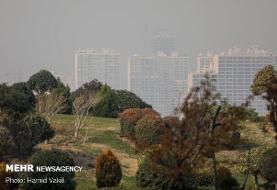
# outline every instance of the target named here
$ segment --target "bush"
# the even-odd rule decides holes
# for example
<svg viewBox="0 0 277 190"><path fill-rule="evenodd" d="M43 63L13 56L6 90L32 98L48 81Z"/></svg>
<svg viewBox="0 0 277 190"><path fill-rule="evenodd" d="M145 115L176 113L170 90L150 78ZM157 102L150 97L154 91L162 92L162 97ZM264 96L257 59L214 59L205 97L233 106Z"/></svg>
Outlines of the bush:
<svg viewBox="0 0 277 190"><path fill-rule="evenodd" d="M20 119L16 118L12 118L8 126L9 131L13 139L13 141L15 145L16 154L22 158L31 154L33 147L42 142L46 140L48 140L54 136L54 132L47 121L42 117L38 114L29 114L24 117L25 118Z"/></svg>
<svg viewBox="0 0 277 190"><path fill-rule="evenodd" d="M135 127L136 143L138 147L138 148L143 149L159 142L160 137L163 127L164 127L162 119L158 116L152 115L146 115L140 119L137 123Z"/></svg>
<svg viewBox="0 0 277 190"><path fill-rule="evenodd" d="M167 128L174 128L179 127L180 121L178 118L178 117L171 116L167 116L163 118L164 126Z"/></svg>
<svg viewBox="0 0 277 190"><path fill-rule="evenodd" d="M92 110L93 115L103 117L109 117L113 118L118 117L118 101L115 93L108 85L104 85L100 88L102 89L97 93L97 97L99 98L99 102L96 103Z"/></svg>
<svg viewBox="0 0 277 190"><path fill-rule="evenodd" d="M157 112L150 108L138 109L140 108L130 108L128 109L127 109L120 114L120 118L121 134L131 139L135 139L135 126L138 121L144 116L146 115L157 116L161 116Z"/></svg>
<svg viewBox="0 0 277 190"><path fill-rule="evenodd" d="M5 128L0 126L0 140L1 138L0 143L0 161L4 161L3 156L7 155L7 153L9 153L12 148L13 144L12 138L8 130L8 129Z"/></svg>
<svg viewBox="0 0 277 190"><path fill-rule="evenodd" d="M212 176L205 174L198 175L194 176L181 176L177 179L166 176L156 171L152 168L148 159L144 159L139 165L139 168L136 174L136 181L138 186L143 188L147 188L153 190L161 190L159 189L168 190L191 190L198 189L204 186L208 186L212 184Z"/></svg>
<svg viewBox="0 0 277 190"><path fill-rule="evenodd" d="M23 83L17 83L11 86L7 86L6 84L0 84L0 104L1 112L5 111L7 113L10 115L17 113L22 113L27 112L33 109L35 101L34 98L32 91L27 88L27 84Z"/></svg>
<svg viewBox="0 0 277 190"><path fill-rule="evenodd" d="M160 116L160 114L153 109L151 108L143 108L142 110L141 108L142 116L142 117L146 115L156 116Z"/></svg>
<svg viewBox="0 0 277 190"><path fill-rule="evenodd" d="M223 167L220 167L218 170L218 185L219 189L224 190L239 190L239 185L236 179L232 177L231 171L227 168Z"/></svg>
<svg viewBox="0 0 277 190"><path fill-rule="evenodd" d="M16 189L17 185L16 183L6 183L5 180L8 176L9 177L15 178L16 176L12 173L7 173L5 169L6 163L2 162L0 162L0 189L3 190L12 190Z"/></svg>
<svg viewBox="0 0 277 190"><path fill-rule="evenodd" d="M96 160L96 174L97 186L98 188L105 187L113 187L118 185L119 184L122 177L122 172L120 164L118 160L114 154L109 150L105 151L102 151L100 155L99 154Z"/></svg>
<svg viewBox="0 0 277 190"><path fill-rule="evenodd" d="M258 164L261 175L269 181L272 182L277 182L277 147L276 147L268 150L263 154Z"/></svg>
<svg viewBox="0 0 277 190"><path fill-rule="evenodd" d="M74 175L76 174L73 172L32 172L28 173L28 178L64 178L64 183L49 183L49 182L45 184L43 183L27 183L26 185L26 189L29 190L38 190L36 189L43 190L55 189L68 190L74 190L75 188ZM31 158L29 162L35 166L33 167L40 166L75 166L74 161L67 153L54 149L50 150L45 150L35 153Z"/></svg>
<svg viewBox="0 0 277 190"><path fill-rule="evenodd" d="M135 126L137 122L141 117L142 113L141 114L141 109L137 108L129 108L131 109L127 109L122 113L120 114L120 118L121 134L132 139L133 138L135 137Z"/></svg>
<svg viewBox="0 0 277 190"><path fill-rule="evenodd" d="M118 100L118 104L119 112L121 112L127 109L132 108L152 108L152 106L151 106L145 102L135 94L126 90L116 90L116 95Z"/></svg>

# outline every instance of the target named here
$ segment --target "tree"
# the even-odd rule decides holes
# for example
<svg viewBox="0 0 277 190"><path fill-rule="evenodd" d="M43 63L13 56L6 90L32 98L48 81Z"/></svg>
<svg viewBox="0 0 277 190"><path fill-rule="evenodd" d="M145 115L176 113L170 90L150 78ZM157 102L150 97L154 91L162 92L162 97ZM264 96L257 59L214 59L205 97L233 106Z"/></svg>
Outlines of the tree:
<svg viewBox="0 0 277 190"><path fill-rule="evenodd" d="M1 126L0 127L0 140L1 138L0 145L0 161L3 161L4 160L4 156L8 155L9 152L10 154L10 151L13 147L13 140L7 128L5 128Z"/></svg>
<svg viewBox="0 0 277 190"><path fill-rule="evenodd" d="M53 189L70 190L74 190L76 185L74 179L75 173L73 172L29 172L28 175L29 178L39 179L48 178L63 178L65 183L26 183L26 189L29 190L38 190L36 189L45 190ZM75 166L74 160L70 157L68 153L55 149L51 149L53 150L43 150L38 152L33 155L29 161L29 163L34 165L34 167L39 166Z"/></svg>
<svg viewBox="0 0 277 190"><path fill-rule="evenodd" d="M154 190L184 190L203 189L208 189L205 187L212 185L213 181L213 179L211 175L206 173L201 174L192 176L183 176L178 179L178 180L171 178L164 174L156 171L152 169L151 163L148 158L143 158L139 164L139 166L136 175L136 181L138 186L144 188Z"/></svg>
<svg viewBox="0 0 277 190"><path fill-rule="evenodd" d="M126 136L124 137L131 138L129 139L135 138L135 126L137 122L138 121L140 120L142 116L141 109L137 108L131 108L124 110L120 115L120 119L121 135Z"/></svg>
<svg viewBox="0 0 277 190"><path fill-rule="evenodd" d="M121 167L119 161L112 151L108 150L106 151L102 151L100 155L96 158L96 180L97 186L98 188L105 187L113 187L118 185L119 184L122 177L122 172Z"/></svg>
<svg viewBox="0 0 277 190"><path fill-rule="evenodd" d="M243 116L244 106L240 107L234 106L226 109L222 109L223 100L212 85L212 82L207 75L206 79L201 83L200 87L193 88L185 100L181 108L181 112L183 117L179 125L173 126L169 128L165 128L161 138L162 139L159 145L154 146L148 154L152 167L157 171L173 179L178 181L185 176L191 176L196 175L201 167L208 159L212 159L215 189L218 189L218 180L215 153L226 148L227 144L235 143L232 135L238 130L240 118Z"/></svg>
<svg viewBox="0 0 277 190"><path fill-rule="evenodd" d="M89 82L84 83L84 84L72 93L72 97L74 101L74 98L84 94L95 94L100 91L103 85L103 84L96 79L93 80Z"/></svg>
<svg viewBox="0 0 277 190"><path fill-rule="evenodd" d="M261 159L261 157L272 147L270 147L267 145L262 145L262 146L251 148L245 153L240 156L240 161L241 165L238 168L238 169L244 176L243 184L242 185L241 190L244 190L246 186L249 176L251 175L254 177L256 189L258 189L259 184L258 179L258 174L260 173L259 168L259 163Z"/></svg>
<svg viewBox="0 0 277 190"><path fill-rule="evenodd" d="M159 116L151 115L146 115L143 117L136 123L135 130L136 144L138 148L143 149L144 149L154 144L156 144L159 142L161 134L163 130L164 126L163 121Z"/></svg>
<svg viewBox="0 0 277 190"><path fill-rule="evenodd" d="M13 139L13 142L15 146L15 154L21 158L25 158L26 156L30 155L33 149L33 147L42 142L46 140L48 140L54 136L54 132L47 121L42 117L39 115L35 113L31 113L29 114L28 114L22 118L18 117L10 119L9 123L6 127L9 131Z"/></svg>
<svg viewBox="0 0 277 190"><path fill-rule="evenodd" d="M118 108L118 100L116 95L114 91L107 85L103 85L101 89L97 94L97 96L99 99L98 103L93 107L93 113L95 116L108 117L117 117L119 109Z"/></svg>
<svg viewBox="0 0 277 190"><path fill-rule="evenodd" d="M32 107L34 107L36 102L35 96L30 88L29 88L27 83L25 82L17 82L19 83L14 83L11 87L11 89L18 91L24 94L26 98Z"/></svg>
<svg viewBox="0 0 277 190"><path fill-rule="evenodd" d="M52 121L55 115L62 112L66 109L67 104L66 103L67 99L61 92L57 91L54 91L48 94L39 94L37 95L37 99L36 110L44 116L49 123L52 123Z"/></svg>
<svg viewBox="0 0 277 190"><path fill-rule="evenodd" d="M89 113L89 112L93 105L97 102L97 98L95 94L84 94L76 97L75 98L73 102L73 114L75 118L74 119L75 132L74 135L75 138L78 138L80 130L85 126L85 122ZM87 129L86 131L86 136L87 134Z"/></svg>
<svg viewBox="0 0 277 190"><path fill-rule="evenodd" d="M142 99L135 94L126 90L117 90L115 91L117 98L118 102L118 106L119 112L123 112L125 109L132 108L151 108L153 107L142 100Z"/></svg>
<svg viewBox="0 0 277 190"><path fill-rule="evenodd" d="M59 113L67 114L71 114L72 112L72 107L73 102L72 97L69 86L68 85L64 85L60 79L61 78L57 78L58 83L57 87L52 90L52 93L56 93L61 95L66 98L65 103L65 108L61 111Z"/></svg>
<svg viewBox="0 0 277 190"><path fill-rule="evenodd" d="M160 117L160 116L161 115L151 108L146 108L142 109L136 108L131 108L124 110L120 115L120 122L121 130L121 134L133 140L135 140L135 127L137 123L141 118L145 116Z"/></svg>
<svg viewBox="0 0 277 190"><path fill-rule="evenodd" d="M6 84L0 84L0 111L2 112L6 112L10 115L17 113L23 113L32 110L35 102L34 97L34 96L30 90L26 87L26 84L22 83L18 83L11 86L7 86Z"/></svg>
<svg viewBox="0 0 277 190"><path fill-rule="evenodd" d="M265 178L270 182L276 183L277 185L277 146L266 151L260 159L258 164L259 166L260 171L261 175Z"/></svg>
<svg viewBox="0 0 277 190"><path fill-rule="evenodd" d="M267 65L259 71L256 74L251 87L252 93L255 95L262 95L263 98L268 101L268 106L267 106L269 113L269 120L271 123L276 133L275 140L277 144L277 72L272 65Z"/></svg>
<svg viewBox="0 0 277 190"><path fill-rule="evenodd" d="M35 91L35 92L39 94L40 93L44 93L53 89L57 87L58 86L58 82L56 78L50 72L46 70L42 70L38 72L31 76L27 82L28 85L30 89Z"/></svg>

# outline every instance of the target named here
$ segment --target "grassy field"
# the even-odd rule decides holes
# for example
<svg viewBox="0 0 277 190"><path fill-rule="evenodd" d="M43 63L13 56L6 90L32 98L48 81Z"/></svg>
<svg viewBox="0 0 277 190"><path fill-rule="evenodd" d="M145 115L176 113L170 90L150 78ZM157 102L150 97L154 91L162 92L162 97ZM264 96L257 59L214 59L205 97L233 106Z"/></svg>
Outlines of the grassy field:
<svg viewBox="0 0 277 190"><path fill-rule="evenodd" d="M56 132L55 137L47 144L40 144L37 148L44 149L56 148L68 151L72 156L77 164L85 167L81 173L76 173L77 190L89 190L96 189L94 163L95 165L95 159L98 153L103 149L111 149L119 159L123 169L123 174L124 176L119 187L108 189L124 189L141 190L136 186L135 175L138 166L137 161L138 156L132 145L126 140L120 137L120 127L117 119L90 117L87 119L88 135L84 143L85 129L82 129L80 136L76 142L73 137L74 131L73 120L73 116L69 115L58 115L54 120L53 124L52 124Z"/></svg>
<svg viewBox="0 0 277 190"><path fill-rule="evenodd" d="M133 145L126 140L120 137L120 128L118 119L103 118L95 117L89 117L86 124L88 131L88 135L85 140L85 129L82 129L81 134L77 141L73 137L74 131L73 120L73 116L69 115L57 115L52 125L56 132L55 137L47 144L40 144L37 148L42 149L56 148L68 151L75 160L76 164L84 167L82 172L76 174L77 190L89 190L96 189L94 170L95 160L98 153L103 149L111 149L119 159L123 169L123 174L124 176L119 187L113 188L108 188L111 190L121 189L126 190L138 190L142 189L136 186L135 176L138 166L137 159L139 155L135 150ZM246 139L245 145L250 145L259 146L262 144L274 144L272 132L263 133L257 124L246 122L241 132L242 138ZM241 155L245 153L246 150L240 149L242 150L225 151L218 153L217 156L218 162L226 167L230 168L232 172L241 184L243 176L237 169L237 167L240 163L239 159ZM246 189L254 189L254 181L251 176Z"/></svg>

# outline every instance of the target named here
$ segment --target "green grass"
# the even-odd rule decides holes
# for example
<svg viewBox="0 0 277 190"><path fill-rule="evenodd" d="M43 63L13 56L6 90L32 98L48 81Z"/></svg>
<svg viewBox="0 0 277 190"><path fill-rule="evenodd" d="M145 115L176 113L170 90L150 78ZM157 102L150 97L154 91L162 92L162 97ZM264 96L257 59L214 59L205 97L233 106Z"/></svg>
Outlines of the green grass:
<svg viewBox="0 0 277 190"><path fill-rule="evenodd" d="M123 177L119 186L118 187L108 188L101 188L101 190L135 190L142 190L142 188L137 187L136 184L135 177ZM78 179L78 184L76 190L97 190L96 182L94 180L90 180L82 178L84 179ZM144 190L146 190L145 188Z"/></svg>
<svg viewBox="0 0 277 190"><path fill-rule="evenodd" d="M85 128L80 131L80 136L79 140L62 148L66 148L76 150L94 157L94 159L101 150L103 146L110 149L114 150L118 153L122 154L134 159L137 155L135 150L128 142L123 140L120 136L120 127L118 119L109 118L93 117L88 117L86 121L86 125L88 128L88 137L85 143L82 142L86 132ZM57 115L54 120L53 125L57 136L73 136L74 132L74 117L71 115ZM88 168L80 173L76 173L75 179L77 184L77 190L90 190L97 189L94 174L93 168ZM109 190L126 189L130 189L139 190L142 188L136 187L135 175L129 176L124 175L119 187L109 188ZM123 162L122 166L123 170L128 170L128 169ZM90 164L94 164L95 160L91 160ZM53 141L55 144L55 137ZM104 190L106 188L101 188Z"/></svg>
<svg viewBox="0 0 277 190"><path fill-rule="evenodd" d="M75 179L77 184L77 190L90 190L97 189L94 174L94 166L95 158L102 148L112 149L119 158L122 165L124 175L119 187L111 188L107 188L110 190L140 190L142 189L136 186L135 173L135 164L132 169L132 163L126 166L126 160L136 160L138 156L134 148L125 140L120 137L120 127L118 119L95 117L88 117L86 124L88 128L88 137L85 143L82 142L85 134L85 129L82 129L80 133L80 138L76 141L65 143L66 139L73 139L74 129L73 123L75 118L71 115L57 115L54 120L53 125L56 132L56 137L52 140L54 145L59 140L59 148L75 151L79 151L89 156L90 160L82 162L85 165L93 165L88 167L80 173L76 173ZM241 136L246 139L245 144L255 144L257 147L264 143L269 144L274 143L273 136L271 133L266 134L262 133L258 125L248 122L246 122L241 132ZM218 163L231 169L233 175L237 180L241 185L245 176L235 169L239 163L238 159L241 154L247 150L235 150L233 151L226 151L217 155ZM254 180L252 176L250 176L247 185L247 189L254 189ZM41 145L42 149L46 145ZM108 189L102 188L102 190L106 190Z"/></svg>
<svg viewBox="0 0 277 190"><path fill-rule="evenodd" d="M122 140L119 133L114 131L106 131L102 132L103 131L94 133L95 136L88 139L88 142L96 142L105 144L111 147L112 148L123 151L123 152L128 154L132 156L136 154L136 152L134 148L130 146L131 145L127 142Z"/></svg>

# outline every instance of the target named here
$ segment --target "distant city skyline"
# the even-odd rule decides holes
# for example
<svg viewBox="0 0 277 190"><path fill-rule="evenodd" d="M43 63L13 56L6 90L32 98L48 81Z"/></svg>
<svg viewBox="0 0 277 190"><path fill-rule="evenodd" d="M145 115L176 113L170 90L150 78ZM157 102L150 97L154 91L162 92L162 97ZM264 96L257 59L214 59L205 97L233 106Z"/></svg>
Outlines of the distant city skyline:
<svg viewBox="0 0 277 190"><path fill-rule="evenodd" d="M190 57L189 69L193 71L196 67L195 58L199 52L218 52L233 46L248 47L255 45L272 49L277 49L277 24L275 20L276 15L277 0L246 0L242 1L220 0L188 0L184 1L174 0L142 0L138 1L126 0L111 1L107 0L46 0L0 0L0 81L7 81L14 82L18 79L26 77L41 69L46 69L52 71L65 78L74 77L74 54L78 49L89 48L110 48L121 53L120 67L120 75L124 77L120 81L121 88L127 88L127 76L123 75L127 72L128 57L136 53L143 54L149 54L151 50L151 38L159 31L164 29L173 36L175 43L175 50Z"/></svg>
<svg viewBox="0 0 277 190"><path fill-rule="evenodd" d="M217 91L222 94L223 98L226 98L230 104L240 105L245 102L248 96L252 95L251 88L252 83L256 73L265 66L270 64L277 68L277 51L272 51L274 50L260 48L256 46L245 48L233 47L221 52L217 53L199 54L197 58L197 68L196 72L190 72L188 79L188 89L200 85L200 81L203 80L206 73L210 74L213 79L215 79L214 85ZM264 115L267 113L267 109L266 102L260 97L255 97L251 104L251 105L259 115Z"/></svg>

